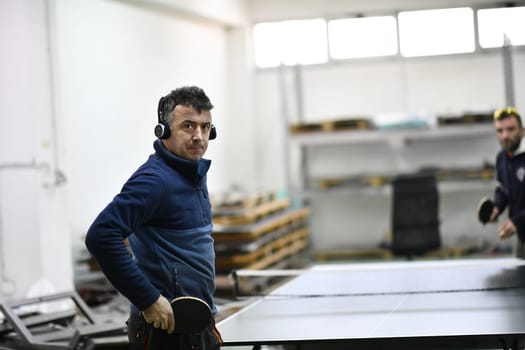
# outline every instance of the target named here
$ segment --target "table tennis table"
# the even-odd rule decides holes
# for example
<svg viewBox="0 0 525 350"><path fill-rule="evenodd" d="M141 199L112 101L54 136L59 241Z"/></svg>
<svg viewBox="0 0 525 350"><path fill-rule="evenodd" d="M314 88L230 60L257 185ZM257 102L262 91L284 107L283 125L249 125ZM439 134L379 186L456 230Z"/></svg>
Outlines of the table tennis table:
<svg viewBox="0 0 525 350"><path fill-rule="evenodd" d="M219 322L217 326L222 335L225 347L236 346L286 345L302 349L376 349L386 347L396 349L480 349L523 348L525 343L525 260L514 258L489 258L485 259L352 263L316 265L302 272L268 294L259 296L245 308Z"/></svg>

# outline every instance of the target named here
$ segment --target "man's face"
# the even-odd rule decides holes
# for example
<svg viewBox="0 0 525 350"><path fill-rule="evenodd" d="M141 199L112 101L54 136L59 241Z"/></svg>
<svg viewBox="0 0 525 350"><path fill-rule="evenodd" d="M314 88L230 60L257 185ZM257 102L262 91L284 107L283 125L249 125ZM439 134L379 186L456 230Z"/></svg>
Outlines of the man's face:
<svg viewBox="0 0 525 350"><path fill-rule="evenodd" d="M494 121L497 137L499 142L502 148L506 151L512 153L517 150L520 144L522 138L524 134L524 129L519 125L518 120L514 117L508 117L506 118L498 119Z"/></svg>
<svg viewBox="0 0 525 350"><path fill-rule="evenodd" d="M181 105L177 105L173 111L174 115L173 121L171 127L171 133L169 138L163 140L164 144L169 151L179 157L189 160L197 161L203 156L207 149L211 127L211 112L202 110L199 114L193 107Z"/></svg>

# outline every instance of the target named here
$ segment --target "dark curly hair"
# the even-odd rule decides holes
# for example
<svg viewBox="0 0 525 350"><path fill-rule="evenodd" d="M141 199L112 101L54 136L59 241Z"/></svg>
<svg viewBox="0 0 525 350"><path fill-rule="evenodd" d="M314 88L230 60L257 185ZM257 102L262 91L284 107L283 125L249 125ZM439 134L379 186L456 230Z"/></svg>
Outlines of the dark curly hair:
<svg viewBox="0 0 525 350"><path fill-rule="evenodd" d="M192 106L199 114L203 110L208 111L213 108L211 101L202 89L196 86L184 86L174 90L160 100L158 108L159 115L163 122L171 124L173 117L172 113L177 105Z"/></svg>

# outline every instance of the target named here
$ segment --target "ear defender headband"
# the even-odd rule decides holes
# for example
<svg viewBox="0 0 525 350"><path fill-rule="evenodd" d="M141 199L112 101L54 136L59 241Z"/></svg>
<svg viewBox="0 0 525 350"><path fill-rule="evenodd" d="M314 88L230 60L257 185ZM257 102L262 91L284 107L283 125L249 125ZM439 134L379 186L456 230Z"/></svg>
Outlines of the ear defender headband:
<svg viewBox="0 0 525 350"><path fill-rule="evenodd" d="M161 97L158 104L157 114L158 116L158 123L154 129L154 133L156 137L162 139L166 139L170 137L171 131L170 126L164 121L163 108L165 97ZM210 129L209 140L214 140L217 136L216 127L212 124Z"/></svg>

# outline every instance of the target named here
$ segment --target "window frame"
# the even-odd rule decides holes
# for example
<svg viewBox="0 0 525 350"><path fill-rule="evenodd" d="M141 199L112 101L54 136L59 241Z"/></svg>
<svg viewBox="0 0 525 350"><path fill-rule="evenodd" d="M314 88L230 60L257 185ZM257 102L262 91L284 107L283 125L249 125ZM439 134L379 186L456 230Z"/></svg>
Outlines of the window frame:
<svg viewBox="0 0 525 350"><path fill-rule="evenodd" d="M351 12L336 16L320 16L315 18L323 18L326 23L327 46L326 47L328 59L325 63L321 63L302 65L304 67L324 65L334 65L350 63L384 62L402 60L425 60L440 59L455 56L474 55L478 55L502 51L502 47L496 47L484 48L480 46L477 10L485 9L493 9L509 7L520 7L525 6L525 0L511 1L511 6L508 6L506 2L486 4L474 4L464 1L453 6L433 7L424 8L420 7L409 7L394 11L381 11ZM400 46L399 20L398 17L400 12L424 10L434 10L454 8L469 7L473 10L474 40L474 51L465 53L455 53L423 56L407 57L401 55ZM397 55L334 59L330 54L330 42L328 36L328 24L331 20L358 17L377 17L380 16L394 16L397 26L397 39L398 50ZM306 20L314 18L291 18L274 21L262 21L252 24L252 39L253 37L253 28L257 23L278 22L282 22L288 20ZM254 64L256 70L265 70L278 69L284 65L269 67L259 67ZM511 50L521 52L525 51L525 45L514 45ZM256 51L252 46L252 52Z"/></svg>

